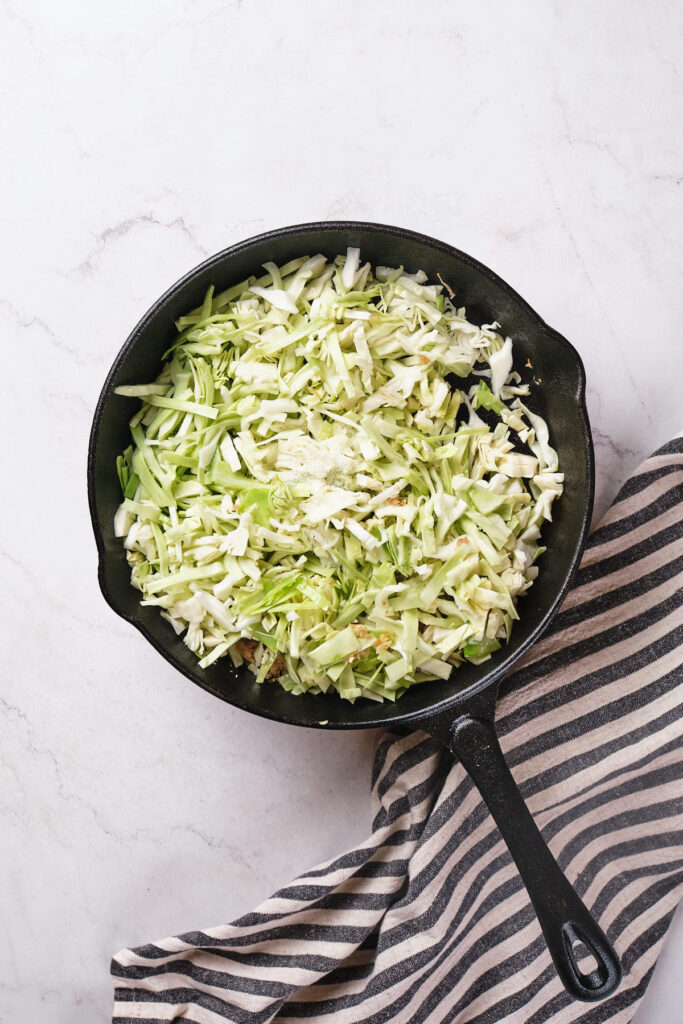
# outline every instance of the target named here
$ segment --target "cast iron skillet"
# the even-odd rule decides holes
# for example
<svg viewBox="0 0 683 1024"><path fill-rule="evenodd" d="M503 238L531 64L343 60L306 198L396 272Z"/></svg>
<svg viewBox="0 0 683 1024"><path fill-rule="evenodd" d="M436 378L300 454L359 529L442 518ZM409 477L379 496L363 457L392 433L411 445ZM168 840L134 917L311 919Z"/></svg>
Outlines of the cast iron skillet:
<svg viewBox="0 0 683 1024"><path fill-rule="evenodd" d="M481 793L501 831L528 890L560 978L569 992L578 999L598 1000L615 991L622 973L615 951L555 862L523 801L502 754L493 725L498 680L544 631L567 589L585 544L593 502L593 450L585 403L585 379L582 361L573 347L548 325L501 279L471 257L440 241L400 228L360 222L320 222L287 227L243 241L208 259L169 289L142 318L119 353L106 380L95 411L89 447L88 488L91 515L99 556L99 581L105 599L117 614L133 624L170 663L203 689L244 710L291 725L342 729L405 725L426 731L443 743L463 764ZM482 666L461 666L449 679L409 689L397 704L362 701L352 705L333 695L291 695L276 685L258 685L248 669L235 670L225 659L205 670L153 607L140 607L139 592L132 587L122 545L113 532L114 513L121 499L114 458L129 444L128 421L140 403L112 395L118 384L148 382L158 375L162 355L175 336L174 320L201 302L210 283L219 291L255 273L267 259L281 264L299 255L321 253L332 258L350 246L360 246L363 261L424 271L434 281L439 273L466 306L469 318L481 324L496 319L514 340L516 369L531 361L534 379L529 405L546 418L566 481L564 493L543 536L548 548L538 580L520 603L520 621L515 624L510 643ZM576 955L582 944L593 954L598 965L588 975L581 971Z"/></svg>

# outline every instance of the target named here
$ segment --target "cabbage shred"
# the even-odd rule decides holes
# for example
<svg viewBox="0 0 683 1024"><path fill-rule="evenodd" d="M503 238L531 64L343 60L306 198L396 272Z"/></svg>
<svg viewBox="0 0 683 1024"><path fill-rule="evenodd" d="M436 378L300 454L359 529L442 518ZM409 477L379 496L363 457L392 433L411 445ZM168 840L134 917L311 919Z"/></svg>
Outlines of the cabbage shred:
<svg viewBox="0 0 683 1024"><path fill-rule="evenodd" d="M294 694L336 691L344 699L396 700L409 686L447 677L460 662L482 663L509 638L519 599L537 577L541 527L564 484L545 422L523 403L530 389L512 369L512 344L493 325L475 326L442 290L423 274L361 264L359 250L349 249L346 257L296 259L216 295L211 287L201 308L178 320L179 335L155 383L116 388L118 394L141 399L143 405L131 421L132 444L116 461L124 498L114 520L144 605L156 606L205 667L228 655L237 666L247 659L259 682L273 678Z"/></svg>

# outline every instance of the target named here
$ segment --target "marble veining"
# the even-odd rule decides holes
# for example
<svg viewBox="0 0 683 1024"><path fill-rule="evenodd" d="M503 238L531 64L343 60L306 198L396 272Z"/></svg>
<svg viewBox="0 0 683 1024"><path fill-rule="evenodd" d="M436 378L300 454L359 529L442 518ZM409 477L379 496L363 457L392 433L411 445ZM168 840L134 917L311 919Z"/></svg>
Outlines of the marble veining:
<svg viewBox="0 0 683 1024"><path fill-rule="evenodd" d="M597 465L596 517L643 457L683 428L679 392L683 366L681 71L679 56L683 8L670 0L564 4L534 0L465 5L438 0L422 9L407 0L286 5L267 0L172 0L106 5L5 0L0 5L3 237L0 322L5 368L1 378L5 499L0 505L3 628L0 697L0 873L0 1023L87 1024L110 1016L109 957L121 946L231 919L303 869L360 841L369 829L368 785L375 735L294 730L242 714L188 685L100 597L85 492L85 461L91 416L105 373L132 326L164 288L209 254L260 231L309 219L362 218L404 225L447 240L491 266L577 347L586 365ZM673 929L638 1024L677 1020L683 985L677 966L683 951L683 920Z"/></svg>

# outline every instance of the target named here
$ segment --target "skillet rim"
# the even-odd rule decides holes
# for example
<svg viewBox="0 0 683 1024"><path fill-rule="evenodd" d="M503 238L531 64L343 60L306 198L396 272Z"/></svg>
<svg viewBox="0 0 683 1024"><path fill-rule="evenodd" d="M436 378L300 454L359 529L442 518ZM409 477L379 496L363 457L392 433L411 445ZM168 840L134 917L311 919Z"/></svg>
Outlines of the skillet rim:
<svg viewBox="0 0 683 1024"><path fill-rule="evenodd" d="M226 703L262 718L303 728L342 730L405 726L418 727L466 704L497 683L545 632L562 602L578 567L587 542L593 507L595 484L594 451L586 404L586 376L583 362L576 348L561 334L553 328L506 282L492 270L465 252L440 240L413 230L377 222L332 220L307 222L276 228L242 240L214 254L191 269L167 288L143 315L128 336L109 369L96 404L89 437L87 465L87 488L90 517L98 554L98 582L105 601L115 613L135 627L162 657L197 686ZM475 270L504 291L528 314L542 332L566 349L574 363L577 377L574 396L583 428L583 443L587 474L582 523L577 542L565 576L544 616L519 646L491 666L478 680L460 691L428 704L420 710L355 721L350 717L336 722L302 721L262 708L258 708L213 687L209 681L180 662L168 648L151 635L142 621L119 606L106 583L107 554L99 521L95 481L96 454L103 411L112 394L119 368L147 325L180 289L207 270L263 242L310 233L332 230L376 232L419 243L457 259ZM348 704L348 711L351 716L356 705Z"/></svg>

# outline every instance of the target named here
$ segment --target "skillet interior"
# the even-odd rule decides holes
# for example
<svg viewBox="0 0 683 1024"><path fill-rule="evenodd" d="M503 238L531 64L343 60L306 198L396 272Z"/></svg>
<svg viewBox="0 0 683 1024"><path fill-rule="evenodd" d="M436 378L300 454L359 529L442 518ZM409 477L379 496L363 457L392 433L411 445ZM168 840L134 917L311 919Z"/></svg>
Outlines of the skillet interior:
<svg viewBox="0 0 683 1024"><path fill-rule="evenodd" d="M288 227L252 238L215 255L184 277L154 304L130 335L108 375L95 412L89 448L88 489L91 515L99 554L99 579L103 595L114 611L137 627L164 657L191 680L218 697L255 714L297 725L336 728L372 727L414 720L461 703L499 678L542 633L562 597L580 557L590 521L593 496L593 452L584 398L585 380L582 362L573 347L550 327L501 279L469 256L441 242L400 228L353 222L325 222ZM117 385L152 381L159 373L162 355L176 335L174 320L201 302L210 283L219 291L255 273L266 259L281 264L297 256L319 252L333 258L351 245L360 246L362 259L376 265L404 266L410 273L422 268L433 281L438 273L456 290L456 299L467 307L468 318L479 324L497 319L514 343L515 366L526 380L541 379L541 385L531 384L530 408L545 417L565 475L565 492L553 510L556 519L544 529L545 553L537 581L520 603L520 621L515 624L510 642L482 666L462 666L449 679L410 688L397 704L360 701L353 706L334 695L291 695L275 684L258 685L248 669L235 670L226 658L205 670L153 607L139 607L139 592L132 587L121 541L113 535L113 516L121 499L114 458L130 443L128 424L140 401L112 395ZM524 368L527 358L533 365L533 371Z"/></svg>

